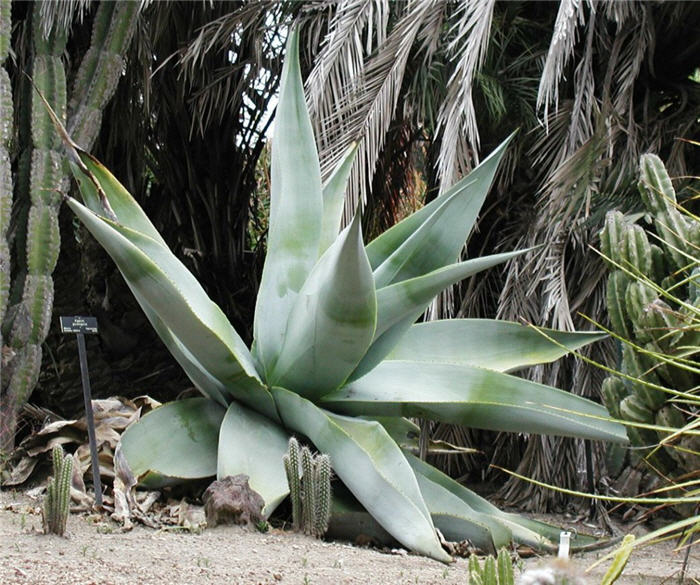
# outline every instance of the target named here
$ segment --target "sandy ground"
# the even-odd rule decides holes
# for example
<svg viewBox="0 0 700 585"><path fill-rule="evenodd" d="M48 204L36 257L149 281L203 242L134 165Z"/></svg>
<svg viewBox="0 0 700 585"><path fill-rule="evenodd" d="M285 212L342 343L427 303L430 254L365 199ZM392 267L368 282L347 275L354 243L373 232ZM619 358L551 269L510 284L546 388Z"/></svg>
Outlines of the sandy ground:
<svg viewBox="0 0 700 585"><path fill-rule="evenodd" d="M41 520L36 503L19 492L0 492L0 585L166 585L243 584L247 585L390 584L419 584L468 585L467 559L458 559L450 566L403 552L394 554L344 544L319 541L291 533L272 530L266 534L237 527L219 527L196 533L156 530L139 527L123 534L115 523L73 514L69 519L66 538L41 535ZM621 585L676 584L683 557L668 543L634 553L623 578L616 582ZM686 583L700 583L700 548L692 551ZM590 565L601 554L592 552L572 561L575 573ZM601 567L582 581L586 585L598 585L606 567ZM528 559L522 563L522 569L548 563L550 559Z"/></svg>

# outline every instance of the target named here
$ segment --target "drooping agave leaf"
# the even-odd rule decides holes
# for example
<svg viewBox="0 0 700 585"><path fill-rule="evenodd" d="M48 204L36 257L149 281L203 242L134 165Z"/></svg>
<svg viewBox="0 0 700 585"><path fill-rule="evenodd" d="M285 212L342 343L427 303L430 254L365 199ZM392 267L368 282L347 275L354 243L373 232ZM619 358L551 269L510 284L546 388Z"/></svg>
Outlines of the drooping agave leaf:
<svg viewBox="0 0 700 585"><path fill-rule="evenodd" d="M477 547L486 552L491 553L510 543L512 536L510 529L493 517L475 510L457 496L439 484L420 473L416 472L418 483L435 525L447 540L457 542L468 540Z"/></svg>
<svg viewBox="0 0 700 585"><path fill-rule="evenodd" d="M254 322L255 354L266 375L272 371L282 346L288 318L297 295L318 258L323 210L322 191L319 161L310 120L306 106L298 56L298 31L292 31L287 46L287 55L282 73L279 102L277 108L271 157L271 184L269 228L266 257L256 305Z"/></svg>
<svg viewBox="0 0 700 585"><path fill-rule="evenodd" d="M407 240L442 204L442 200L456 194L446 212L431 229L430 244L414 259L413 266L421 272L412 273L408 269L400 275L403 279L417 276L454 262L471 231L491 185L498 165L513 135L511 135L472 171L469 175L458 182L444 194L380 235L367 245L367 253L373 270L377 268Z"/></svg>
<svg viewBox="0 0 700 585"><path fill-rule="evenodd" d="M358 147L357 143L352 143L331 176L322 188L323 206L323 212L319 255L323 254L337 238L340 231L347 184L357 152Z"/></svg>
<svg viewBox="0 0 700 585"><path fill-rule="evenodd" d="M408 317L413 321L422 313L436 295L448 286L475 274L516 257L529 250L518 251L492 255L453 264L433 271L427 274L406 280L377 290L377 326L375 334L375 339L390 328Z"/></svg>
<svg viewBox="0 0 700 585"><path fill-rule="evenodd" d="M567 332L537 328L512 322L481 319L453 319L434 321L413 325L385 359L470 365L505 372L536 364L552 362L569 352L604 338L605 334L594 332Z"/></svg>
<svg viewBox="0 0 700 585"><path fill-rule="evenodd" d="M97 159L74 144L69 142L65 147L74 150L74 155L82 164L71 161L71 170L79 188L85 206L98 215L112 219L125 226L152 238L164 246L168 246L137 202L121 183Z"/></svg>
<svg viewBox="0 0 700 585"><path fill-rule="evenodd" d="M421 417L490 430L552 434L618 442L627 442L624 426L610 421L607 411L604 407L576 395L506 374L472 366L404 361L388 361L379 365L371 372L323 398L321 403L338 412L352 415Z"/></svg>
<svg viewBox="0 0 700 585"><path fill-rule="evenodd" d="M503 512L495 506L437 469L409 453L406 453L406 458L418 477L422 477L447 491L464 503L471 509L494 522L501 525L510 531L516 542L529 545L539 550L555 550L558 541L559 529L537 521L531 521L529 525L523 525L513 520L520 520L519 516Z"/></svg>
<svg viewBox="0 0 700 585"><path fill-rule="evenodd" d="M268 383L294 389L299 394L313 398L339 387L356 367L372 341L376 324L377 304L373 278L363 243L359 214L318 262L298 295L290 316L281 352L273 371L268 374Z"/></svg>
<svg viewBox="0 0 700 585"><path fill-rule="evenodd" d="M149 237L96 215L75 200L69 199L68 204L113 259L129 284L151 306L159 306L158 316L201 365L213 376L250 406L276 420L276 412L271 398L260 381L247 348L216 304L211 301L199 283L186 268L168 249Z"/></svg>
<svg viewBox="0 0 700 585"><path fill-rule="evenodd" d="M290 391L280 388L273 388L272 392L286 426L307 436L319 450L330 455L334 470L343 482L379 523L400 542L411 549L441 561L448 562L450 558L438 542L429 512L423 500L415 477L402 452L380 423L340 416L319 408L309 401Z"/></svg>
<svg viewBox="0 0 700 585"><path fill-rule="evenodd" d="M121 437L120 448L134 476L142 486L155 488L188 480L206 478L216 475L219 428L226 412L224 408L207 398L192 398L166 404L150 412L126 429Z"/></svg>
<svg viewBox="0 0 700 585"><path fill-rule="evenodd" d="M289 433L267 418L234 402L230 405L222 422L219 434L217 478L244 474L248 476L250 487L259 494L265 502L263 514L267 519L289 492L288 485L282 458L288 449Z"/></svg>

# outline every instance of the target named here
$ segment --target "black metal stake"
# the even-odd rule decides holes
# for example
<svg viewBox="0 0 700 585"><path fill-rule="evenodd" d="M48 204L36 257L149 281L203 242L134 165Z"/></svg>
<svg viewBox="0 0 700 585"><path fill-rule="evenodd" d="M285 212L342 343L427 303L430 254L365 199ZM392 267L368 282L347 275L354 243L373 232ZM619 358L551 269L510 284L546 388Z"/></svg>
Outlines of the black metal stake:
<svg viewBox="0 0 700 585"><path fill-rule="evenodd" d="M98 334L97 319L94 317L70 316L60 316L60 325L62 333L75 333L77 337L85 411L91 457L91 463L96 507L100 508L103 506L101 481L94 420L88 369L86 347L84 334Z"/></svg>
<svg viewBox="0 0 700 585"><path fill-rule="evenodd" d="M85 338L83 333L77 333L78 349L86 417L90 448L91 456L91 463L96 505L98 507L102 507L102 492L95 428L92 406L91 390L89 380Z"/></svg>

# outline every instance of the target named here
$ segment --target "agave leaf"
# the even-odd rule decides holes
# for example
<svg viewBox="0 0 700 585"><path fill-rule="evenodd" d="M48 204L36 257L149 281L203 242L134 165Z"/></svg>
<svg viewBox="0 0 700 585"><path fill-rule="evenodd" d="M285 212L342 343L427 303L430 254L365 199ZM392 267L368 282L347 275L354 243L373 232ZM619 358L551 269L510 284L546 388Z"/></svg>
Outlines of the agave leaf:
<svg viewBox="0 0 700 585"><path fill-rule="evenodd" d="M427 508L423 500L415 477L402 452L383 427L377 422L339 416L319 408L311 402L290 391L275 387L272 391L285 425L290 428L307 436L319 450L330 455L334 471L353 494L382 526L400 542L411 549L441 561L447 562L451 559L440 546Z"/></svg>
<svg viewBox="0 0 700 585"><path fill-rule="evenodd" d="M623 425L610 421L607 410L602 406L568 392L505 374L472 366L404 361L388 361L380 364L371 372L323 398L322 404L339 412L352 415L420 417L485 429L501 431L541 433L623 442L627 441Z"/></svg>
<svg viewBox="0 0 700 585"><path fill-rule="evenodd" d="M373 276L365 253L358 214L351 224L321 258L307 280L296 300L290 317L281 352L273 371L268 376L268 383L293 389L304 396L317 397L341 386L363 357L372 341L376 324L377 307Z"/></svg>
<svg viewBox="0 0 700 585"><path fill-rule="evenodd" d="M255 354L266 375L271 372L282 348L288 318L297 296L318 258L323 210L320 168L310 120L306 106L298 56L298 31L290 33L285 62L282 73L280 95L276 113L273 145L271 155L271 186L269 230L266 257L256 305L254 322Z"/></svg>
<svg viewBox="0 0 700 585"><path fill-rule="evenodd" d="M375 270L393 254L443 203L446 198L452 199L445 212L431 228L428 245L416 255L411 264L400 275L400 279L411 278L454 262L471 231L491 185L497 168L513 133L471 172L441 196L380 235L366 247L371 266Z"/></svg>
<svg viewBox="0 0 700 585"><path fill-rule="evenodd" d="M323 254L333 243L338 236L341 226L345 195L347 184L358 149L357 143L352 143L343 156L340 162L322 188L323 206L323 212L319 255Z"/></svg>
<svg viewBox="0 0 700 585"><path fill-rule="evenodd" d="M424 275L397 283L377 290L377 326L375 334L375 339L385 332L391 327L409 317L413 316L412 322L424 311L435 296L448 286L475 274L511 259L530 250L526 249L518 251L497 254L469 260L444 267Z"/></svg>
<svg viewBox="0 0 700 585"><path fill-rule="evenodd" d="M150 412L126 429L122 435L119 448L125 457L131 471L141 486L154 488L181 482L185 480L206 478L215 475L217 470L217 451L219 431L226 410L214 402L205 398L192 398L166 404Z"/></svg>
<svg viewBox="0 0 700 585"><path fill-rule="evenodd" d="M516 515L503 512L495 506L437 469L409 453L405 454L417 477L423 477L446 490L484 518L501 525L510 531L515 541L532 547L539 550L546 550L552 552L556 550L560 529L537 521L528 521L524 525L518 520L526 520Z"/></svg>
<svg viewBox="0 0 700 585"><path fill-rule="evenodd" d="M71 170L78 185L84 204L92 211L98 215L112 219L123 225L150 237L166 247L167 245L141 207L121 183L94 157L77 146L69 143L66 148L73 148L75 157L83 164L70 163Z"/></svg>
<svg viewBox="0 0 700 585"><path fill-rule="evenodd" d="M453 319L449 320L439 320L413 325L387 356L387 360L407 360L417 362L428 362L471 365L503 372L510 371L527 366L555 361L567 353L604 338L606 334L594 332L566 332L528 326L512 322L481 319Z"/></svg>
<svg viewBox="0 0 700 585"><path fill-rule="evenodd" d="M434 262L425 260L430 258L435 237L434 227L450 208L454 199L460 196L460 191L451 195L438 198L440 204L430 216L392 253L374 270L375 283L377 288L385 287L394 282L399 282L406 279L425 274L440 266L433 266ZM450 264L457 259L457 255L449 260Z"/></svg>
<svg viewBox="0 0 700 585"><path fill-rule="evenodd" d="M217 478L242 474L248 475L250 487L260 495L265 502L262 514L267 518L289 492L288 485L282 458L288 447L289 433L267 418L234 402L230 405L222 422L219 434Z"/></svg>
<svg viewBox="0 0 700 585"><path fill-rule="evenodd" d="M173 334L209 373L248 404L274 419L278 418L272 400L260 381L248 350L217 305L211 301L199 283L170 250L149 237L96 215L72 198L67 203L113 259L132 289L152 307L159 307L158 316Z"/></svg>
<svg viewBox="0 0 700 585"><path fill-rule="evenodd" d="M414 467L419 486L436 527L440 529L446 539L455 542L459 542L467 539L477 547L489 553L493 553L501 547L509 544L512 538L511 530L493 516L476 511L464 501L444 487L424 475Z"/></svg>
<svg viewBox="0 0 700 585"><path fill-rule="evenodd" d="M208 398L215 401L224 407L228 407L231 396L225 385L210 374L166 325L151 306L132 284L127 280L128 285L155 331L198 390Z"/></svg>

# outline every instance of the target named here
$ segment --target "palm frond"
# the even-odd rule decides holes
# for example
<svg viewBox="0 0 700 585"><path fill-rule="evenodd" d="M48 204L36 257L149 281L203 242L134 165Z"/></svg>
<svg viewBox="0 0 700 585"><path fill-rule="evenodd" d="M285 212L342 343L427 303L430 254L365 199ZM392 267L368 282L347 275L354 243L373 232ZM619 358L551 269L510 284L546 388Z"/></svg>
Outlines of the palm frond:
<svg viewBox="0 0 700 585"><path fill-rule="evenodd" d="M438 125L442 132L441 148L438 160L438 164L442 190L449 188L461 175L469 171L473 162L478 162L479 137L472 95L472 89L477 70L484 62L488 46L495 0L478 0L461 4L453 30L454 39L447 46L447 57L457 62L448 86L447 96L438 116Z"/></svg>

